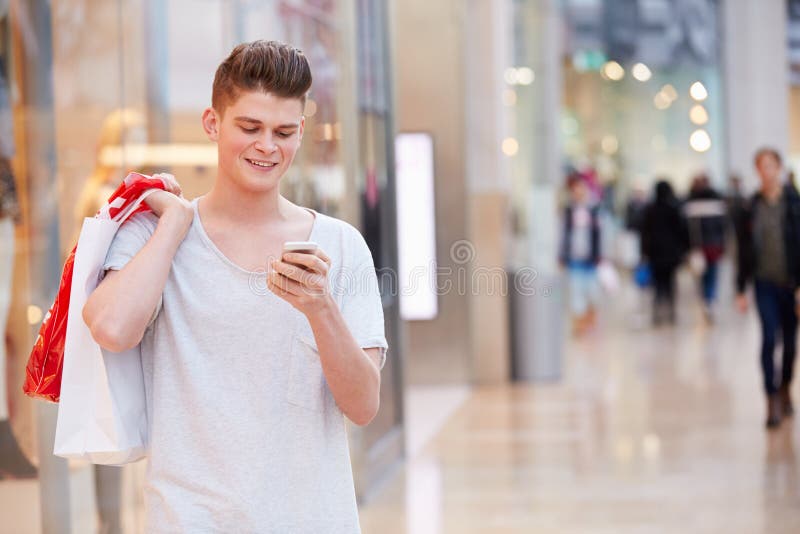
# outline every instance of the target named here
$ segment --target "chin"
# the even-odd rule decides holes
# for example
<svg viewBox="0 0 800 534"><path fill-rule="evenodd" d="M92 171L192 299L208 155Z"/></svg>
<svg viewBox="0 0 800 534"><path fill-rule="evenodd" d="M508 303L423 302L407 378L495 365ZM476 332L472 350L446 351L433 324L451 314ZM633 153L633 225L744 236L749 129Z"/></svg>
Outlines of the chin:
<svg viewBox="0 0 800 534"><path fill-rule="evenodd" d="M245 174L242 178L240 185L244 188L254 193L264 193L270 191L279 187L282 174L276 174L275 176L265 177L254 176Z"/></svg>

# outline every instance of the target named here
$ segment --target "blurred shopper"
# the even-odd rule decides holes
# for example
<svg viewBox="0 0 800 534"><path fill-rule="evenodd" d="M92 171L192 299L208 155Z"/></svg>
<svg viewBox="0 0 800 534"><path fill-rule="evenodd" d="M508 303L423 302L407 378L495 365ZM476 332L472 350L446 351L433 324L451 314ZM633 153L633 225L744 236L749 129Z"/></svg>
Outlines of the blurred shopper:
<svg viewBox="0 0 800 534"><path fill-rule="evenodd" d="M645 213L648 206L648 196L646 188L641 184L635 184L632 190L626 206L625 217L625 230L622 235L621 256L622 264L632 270L633 277L636 287L643 289L650 284L650 274L649 267L643 259L641 252L641 236Z"/></svg>
<svg viewBox="0 0 800 534"><path fill-rule="evenodd" d="M767 397L767 428L776 428L783 417L793 415L790 389L796 352L797 314L796 309L800 290L800 197L795 188L782 180L782 158L776 150L765 147L756 153L754 161L760 180L760 189L752 198L747 206L738 240L737 306L743 312L747 310L748 304L745 291L749 282L754 279L755 299L762 329L761 362L765 390ZM774 355L778 331L783 335L783 356L780 380L775 371Z"/></svg>
<svg viewBox="0 0 800 534"><path fill-rule="evenodd" d="M36 478L37 470L24 454L12 430L9 407L7 362L10 354L7 345L6 330L14 288L15 240L15 225L20 222L21 210L12 165L15 149L11 99L11 86L6 67L5 55L0 53L0 478ZM0 19L8 16L9 2L0 3Z"/></svg>
<svg viewBox="0 0 800 534"><path fill-rule="evenodd" d="M632 190L626 206L625 219L625 229L639 235L643 226L644 216L648 203L647 192L644 186L640 185L635 185Z"/></svg>
<svg viewBox="0 0 800 534"><path fill-rule="evenodd" d="M7 358L7 351L5 331L13 292L13 286L15 222L19 221L20 211L16 191L15 181L10 162L7 158L0 157L0 335L0 387L0 479L7 477L14 478L33 478L37 476L37 471L22 451L12 430L8 403L7 374L6 370Z"/></svg>
<svg viewBox="0 0 800 534"><path fill-rule="evenodd" d="M77 232L79 233L84 217L92 217L107 201L109 197L119 185L127 170L135 168L137 172L148 172L135 162L130 161L130 155L126 154L128 159L123 160L123 148L130 144L144 144L147 140L146 122L143 114L134 109L122 108L109 113L104 120L98 138L95 154L95 165L90 175L86 180L77 202L75 210Z"/></svg>
<svg viewBox="0 0 800 534"><path fill-rule="evenodd" d="M621 233L617 235L618 252L617 257L622 266L633 271L639 263L641 258L640 249L640 237L644 213L648 203L646 189L640 186L634 186L631 190L628 200L625 207L624 224L624 228Z"/></svg>
<svg viewBox="0 0 800 534"><path fill-rule="evenodd" d="M729 188L728 195L726 199L729 219L734 231L734 236L740 236L746 216L748 204L748 200L744 194L743 189L742 180L739 175L733 174L729 180Z"/></svg>
<svg viewBox="0 0 800 534"><path fill-rule="evenodd" d="M655 294L653 304L653 323L658 325L666 321L674 325L676 319L675 308L675 274L688 249L688 234L685 220L671 185L667 180L661 180L656 184L654 198L645 211L642 227L642 254L650 267Z"/></svg>
<svg viewBox="0 0 800 534"><path fill-rule="evenodd" d="M570 199L564 213L562 241L560 252L560 263L567 269L570 297L570 309L573 321L573 331L575 335L580 335L593 326L596 319L596 308L599 298L599 286L597 270L600 259L600 242L601 224L598 206L593 202L588 183L580 174L572 174L567 181Z"/></svg>
<svg viewBox="0 0 800 534"><path fill-rule="evenodd" d="M704 173L695 177L684 209L687 219L691 247L695 253L700 254L702 259L702 268L699 274L704 316L709 323L713 318L713 304L716 298L719 260L723 257L725 251L726 229L726 206L722 196L711 187L709 178Z"/></svg>

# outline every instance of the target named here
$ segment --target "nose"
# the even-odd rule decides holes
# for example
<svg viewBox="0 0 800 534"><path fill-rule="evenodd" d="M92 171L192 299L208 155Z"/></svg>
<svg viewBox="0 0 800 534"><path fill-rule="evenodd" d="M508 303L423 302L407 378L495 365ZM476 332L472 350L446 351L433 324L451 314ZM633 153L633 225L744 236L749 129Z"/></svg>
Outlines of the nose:
<svg viewBox="0 0 800 534"><path fill-rule="evenodd" d="M265 134L257 139L255 146L256 149L265 153L265 154L269 154L277 150L277 146L272 132L265 132Z"/></svg>

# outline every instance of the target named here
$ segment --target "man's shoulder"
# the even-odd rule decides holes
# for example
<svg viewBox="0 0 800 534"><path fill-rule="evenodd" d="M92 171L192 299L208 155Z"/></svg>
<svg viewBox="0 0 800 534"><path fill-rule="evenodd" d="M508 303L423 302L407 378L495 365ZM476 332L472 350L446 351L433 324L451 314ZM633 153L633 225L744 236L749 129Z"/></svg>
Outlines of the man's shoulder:
<svg viewBox="0 0 800 534"><path fill-rule="evenodd" d="M785 197L789 202L796 203L800 203L800 194L797 190L795 186L790 183L788 183L783 186L783 192Z"/></svg>
<svg viewBox="0 0 800 534"><path fill-rule="evenodd" d="M148 225L157 224L159 219L157 215L148 209L146 210L140 211L130 216L123 224L126 224L130 222L135 221L141 224L146 224Z"/></svg>
<svg viewBox="0 0 800 534"><path fill-rule="evenodd" d="M325 250L330 255L340 257L341 264L345 266L349 265L360 264L372 259L372 253L360 230L345 220L316 212L317 220L313 235L322 247L334 247L339 250Z"/></svg>
<svg viewBox="0 0 800 534"><path fill-rule="evenodd" d="M326 234L336 234L351 239L356 237L361 238L362 234L354 225L342 219L315 211L317 219L315 223L316 227L315 232L320 232Z"/></svg>
<svg viewBox="0 0 800 534"><path fill-rule="evenodd" d="M124 236L127 233L133 233L139 235L152 235L155 231L158 225L159 219L152 211L143 211L130 216L127 220L123 222L116 234Z"/></svg>

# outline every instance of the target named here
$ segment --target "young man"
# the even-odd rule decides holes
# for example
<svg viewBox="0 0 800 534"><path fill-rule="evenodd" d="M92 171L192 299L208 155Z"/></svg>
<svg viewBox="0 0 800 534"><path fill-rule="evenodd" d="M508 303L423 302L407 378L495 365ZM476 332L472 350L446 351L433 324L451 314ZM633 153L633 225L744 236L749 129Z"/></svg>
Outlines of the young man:
<svg viewBox="0 0 800 534"><path fill-rule="evenodd" d="M749 305L744 291L750 280L755 279L755 298L762 329L761 363L765 390L767 397L767 428L779 427L782 417L792 415L793 409L790 397L790 389L796 352L797 316L796 309L800 283L800 197L793 186L782 183L782 164L780 154L773 149L765 148L756 153L754 160L761 182L760 190L755 194L742 215L742 222L737 229L738 246L737 305L743 313ZM783 355L781 380L777 382L774 359L777 331L783 334Z"/></svg>
<svg viewBox="0 0 800 534"><path fill-rule="evenodd" d="M218 173L212 191L189 203L181 197L178 183L146 200L154 213L136 216L121 227L106 258L107 275L87 302L83 315L99 345L116 352L141 343L148 407L150 439L145 497L148 533L205 532L358 533L359 527L343 414L359 426L369 423L378 410L381 367L387 351L380 298L371 254L360 233L348 224L293 204L279 194L279 184L300 146L304 128L303 110L312 75L302 52L277 42L258 41L238 46L218 68L213 85L212 106L203 113L203 126L209 138L218 145ZM318 243L317 252L282 254L283 242L308 240Z"/></svg>

